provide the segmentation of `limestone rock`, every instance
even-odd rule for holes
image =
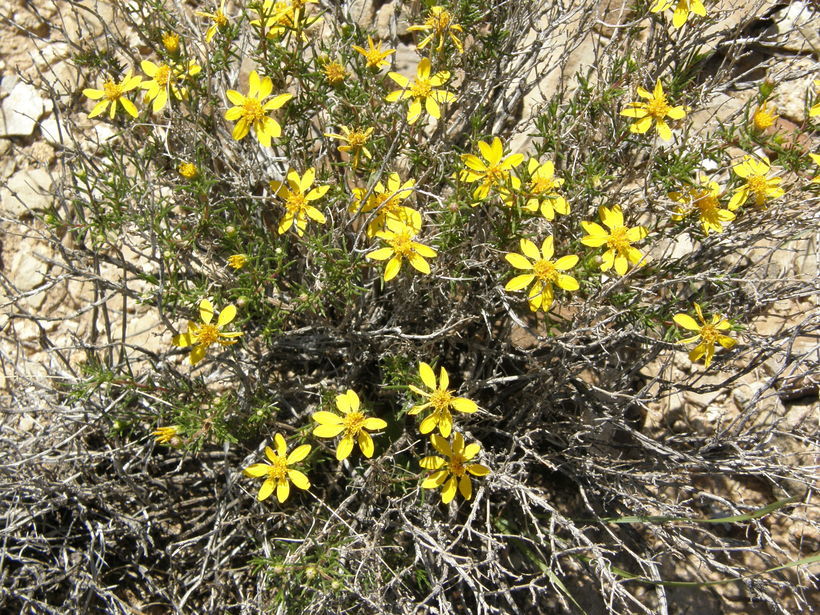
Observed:
[[[30,291],[43,283],[49,266],[40,258],[38,258],[38,254],[42,255],[48,248],[44,244],[26,236],[20,243],[12,259],[10,270],[10,278],[15,287],[22,292]]]
[[[51,203],[51,197],[49,192],[53,184],[52,176],[44,169],[23,169],[12,175],[5,187],[0,190],[0,211],[15,217],[21,217],[31,210],[40,210],[47,209]]]
[[[41,134],[47,143],[54,145],[61,145],[71,140],[69,129],[65,122],[52,117],[48,117],[40,122],[40,128]]]
[[[783,117],[801,125],[806,119],[806,100],[814,90],[813,81],[816,77],[816,63],[809,57],[800,57],[782,66],[781,70],[774,70],[769,77],[776,85],[775,89],[770,100],[774,109]],[[812,148],[809,143],[808,148]]]
[[[818,28],[818,16],[815,9],[810,6],[810,2],[798,0],[790,3],[785,7],[775,12],[772,16],[774,23],[766,32],[767,39],[771,39],[771,44],[788,51],[803,53],[816,53],[820,48],[820,28]]]
[[[47,111],[51,109],[51,101],[46,101],[42,99],[36,89],[26,83],[20,82],[13,78],[5,77],[0,88],[8,93],[8,97],[4,98],[0,107],[0,136],[27,136],[32,134],[38,119]]]
[[[375,14],[374,0],[350,0],[345,7],[347,13],[353,21],[363,28],[371,27]]]

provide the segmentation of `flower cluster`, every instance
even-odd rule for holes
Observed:
[[[414,415],[426,410],[431,410],[419,425],[419,431],[425,435],[438,428],[440,434],[431,434],[431,442],[435,450],[443,456],[426,456],[419,461],[421,468],[433,472],[423,480],[421,487],[427,489],[442,487],[442,503],[452,502],[457,489],[467,501],[472,497],[471,476],[481,477],[490,474],[490,469],[482,464],[468,463],[481,451],[478,442],[466,445],[462,433],[453,433],[450,442],[446,438],[451,436],[453,425],[451,410],[467,414],[475,413],[479,408],[474,402],[464,397],[455,396],[449,388],[449,377],[445,368],[441,368],[438,381],[430,364],[422,362],[418,365],[420,378],[429,391],[425,391],[413,385],[409,385],[410,390],[426,399],[425,403],[413,407],[407,414]],[[357,393],[350,389],[335,396],[336,412],[320,410],[311,414],[315,424],[311,434],[319,438],[334,439],[341,436],[336,446],[335,456],[338,461],[345,461],[351,454],[356,444],[365,458],[373,458],[375,446],[370,432],[384,430],[389,426],[385,420],[367,414]],[[244,469],[246,476],[265,479],[257,495],[259,501],[265,500],[276,490],[278,500],[282,504],[289,496],[291,483],[299,489],[309,489],[310,482],[304,473],[291,467],[307,457],[312,447],[304,443],[288,454],[286,440],[278,432],[274,437],[276,449],[264,448],[269,463],[256,463]],[[160,428],[155,433],[160,438],[165,438],[172,428]]]
[[[230,88],[223,92],[228,102],[220,111],[238,143],[251,133],[264,149],[301,140],[305,151],[318,152],[313,162],[292,163],[289,157],[270,156],[271,165],[287,159],[268,186],[284,212],[275,224],[277,236],[292,230],[303,238],[310,222],[331,227],[337,214],[346,215],[353,253],[382,265],[381,278],[385,284],[398,277],[402,268],[428,276],[444,243],[422,232],[444,226],[437,210],[420,206],[425,187],[386,164],[375,171],[386,152],[386,131],[354,105],[320,125],[320,134],[333,141],[303,144],[304,138],[274,111],[292,119],[310,100],[304,89],[262,62],[261,68],[249,72],[245,93]],[[472,212],[492,211],[492,204],[502,204],[510,225],[498,252],[517,244],[519,251],[503,252],[505,261],[515,270],[503,287],[508,292],[522,291],[531,312],[548,312],[559,298],[581,290],[597,261],[601,272],[623,276],[649,262],[643,243],[651,231],[636,221],[644,219],[643,212],[613,204],[588,203],[577,197],[578,179],[561,148],[547,143],[532,157],[516,151],[498,135],[484,135],[452,159],[460,163],[452,178],[453,196],[433,197],[455,208],[471,200]],[[412,77],[389,70],[397,52],[367,36],[367,46],[352,45],[352,51],[310,56],[310,65],[321,68],[313,82],[321,92],[338,97],[358,78],[364,92],[377,83],[369,99],[377,109],[394,108],[391,120],[409,135],[424,135],[424,129],[447,131],[447,105],[456,102],[457,64],[447,62],[472,42],[447,8],[431,6],[424,22],[408,29],[421,35],[416,49],[425,50]],[[419,465],[429,473],[420,487],[440,490],[443,503],[450,503],[458,491],[469,501],[473,492],[472,477],[488,476],[491,469],[473,461],[481,450],[480,443],[467,443],[456,422],[480,411],[477,403],[451,389],[448,371],[420,361],[418,371],[421,386],[406,385],[420,400],[406,414],[421,417],[417,428],[438,454],[423,457]],[[733,177],[723,187],[707,176],[680,180],[668,195],[675,207],[670,216],[675,223],[696,217],[704,235],[723,232],[748,202],[762,208],[786,193],[765,155],[746,155],[732,167]],[[195,90],[203,67],[185,56],[178,34],[164,33],[162,61],[141,60],[142,77],[128,71],[121,80],[107,79],[100,89],[86,88],[84,94],[96,102],[89,117],[107,114],[113,120],[120,107],[132,118],[140,115],[131,93],[141,89],[152,113],[169,112]],[[314,437],[337,440],[334,455],[339,462],[351,458],[357,445],[364,458],[374,457],[379,431],[388,429],[388,421],[372,415],[355,391],[349,389],[335,396],[335,411],[322,409],[312,413]],[[257,496],[261,502],[275,491],[280,502],[288,500],[291,484],[300,489],[311,488],[306,474],[294,467],[308,458],[312,445],[302,443],[290,452],[283,434],[275,433],[274,448],[265,447],[266,462],[246,467],[246,475],[264,480]],[[618,134],[625,139],[655,130],[662,141],[672,141],[673,128],[687,117],[688,107],[671,103],[659,77],[652,91],[637,87],[637,101],[628,102],[619,114],[631,121]],[[306,41],[306,29],[318,21],[307,8],[314,0],[263,1],[248,8],[257,14],[250,22],[265,44]],[[214,344],[225,347],[237,344],[244,332],[228,330],[238,311],[232,304],[217,312],[208,299],[199,302],[200,322],[189,321],[186,331],[172,337],[175,347],[189,349],[188,360],[195,367]],[[725,333],[733,326],[720,314],[706,320],[698,303],[693,304],[697,319],[683,313],[674,315],[674,323],[697,334],[680,342],[697,344],[688,357],[710,367],[717,344],[730,350],[737,342]],[[209,21],[205,42],[222,41],[226,50],[234,31],[223,0],[212,12],[195,12]],[[707,15],[699,0],[659,0],[648,9],[657,14],[674,6],[673,26],[682,28],[692,14]],[[776,121],[776,114],[762,101],[744,135],[761,143],[762,133]],[[182,162],[177,168],[186,191],[208,182],[214,171],[202,173],[193,162]],[[244,281],[255,276],[262,260],[251,248],[232,246],[254,255],[248,270],[223,278]],[[152,433],[159,443],[179,441],[179,426],[163,426]],[[248,253],[235,253],[219,261],[238,272],[251,262]],[[597,205],[598,221],[567,219],[571,211],[593,214]],[[538,244],[520,232],[522,218],[525,228],[537,228]],[[406,166],[421,183],[425,175],[416,163]],[[580,245],[597,251],[582,258]],[[334,212],[331,201],[338,198],[345,204]],[[336,180],[327,171],[342,168]],[[810,117],[819,115],[818,105],[812,106]],[[674,100],[676,88],[667,86]]]

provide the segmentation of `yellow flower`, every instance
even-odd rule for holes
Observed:
[[[140,87],[147,90],[145,97],[145,103],[153,101],[152,109],[154,113],[161,111],[167,104],[170,92],[177,100],[181,100],[187,96],[187,89],[178,85],[191,77],[195,76],[201,71],[201,67],[192,60],[189,61],[187,67],[180,65],[171,65],[165,64],[157,65],[150,61],[144,59],[141,63],[141,69],[151,80],[141,82]]]
[[[665,120],[666,116],[675,121],[684,118],[686,114],[683,106],[669,106],[659,78],[652,93],[641,87],[637,88],[637,94],[649,102],[632,102],[627,104],[626,108],[621,111],[622,116],[634,118],[638,120],[630,125],[630,132],[641,134],[646,133],[651,127],[654,121],[659,137],[668,142],[672,137],[672,132]]]
[[[326,78],[329,83],[334,86],[342,83],[347,76],[347,72],[342,64],[335,61],[327,62],[323,65],[323,70]]]
[[[306,4],[315,4],[316,0],[293,0],[289,1],[275,0],[265,0],[262,5],[255,8],[260,18],[249,22],[253,26],[262,27],[267,38],[275,38],[292,35],[297,36],[306,43],[308,39],[304,30],[310,26],[320,21],[319,17],[307,17],[304,8]]]
[[[263,27],[264,35],[268,38],[277,38],[288,31],[293,26],[294,20],[294,7],[289,1],[273,0],[265,0],[261,5],[256,5],[254,9],[260,17],[258,19],[250,21],[250,26]]]
[[[463,436],[459,433],[455,433],[451,443],[444,438],[436,434],[431,436],[431,442],[434,447],[443,457],[433,455],[425,457],[419,461],[421,467],[432,472],[422,483],[422,488],[429,489],[442,488],[441,496],[443,504],[449,504],[455,496],[457,489],[467,501],[472,498],[472,484],[470,475],[480,477],[486,476],[490,473],[490,469],[482,464],[474,463],[468,463],[480,452],[480,446],[477,442],[465,446]]]
[[[438,88],[448,81],[450,76],[449,71],[440,71],[431,76],[431,64],[429,58],[423,58],[418,65],[416,78],[412,83],[407,77],[395,72],[389,72],[388,76],[403,89],[390,92],[385,99],[389,102],[395,102],[406,99],[412,99],[408,109],[407,122],[412,125],[418,120],[422,112],[422,102],[428,114],[437,120],[441,117],[439,103],[448,103],[454,101],[456,97],[454,93]]]
[[[224,11],[225,7],[225,0],[221,0],[219,8],[212,13],[197,11],[194,14],[199,17],[203,17],[209,19],[213,22],[206,32],[205,39],[206,43],[210,43],[217,31],[223,29],[229,25],[229,20]]]
[[[809,115],[811,117],[815,117],[820,116],[820,80],[814,80],[815,94],[816,99],[814,105],[810,108]]]
[[[353,158],[352,163],[353,167],[357,168],[360,154],[364,155],[368,159],[373,158],[366,146],[368,141],[374,130],[373,126],[366,129],[352,129],[340,124],[340,128],[343,134],[328,133],[324,133],[324,136],[341,140],[347,143],[339,146],[338,150],[345,153],[352,154]]]
[[[614,266],[616,272],[621,276],[626,273],[629,263],[636,264],[644,257],[641,252],[630,244],[641,240],[648,235],[648,231],[643,225],[631,228],[624,226],[623,214],[620,206],[616,205],[611,208],[603,206],[599,207],[599,216],[604,225],[609,228],[610,233],[596,223],[582,221],[581,225],[588,234],[581,239],[582,244],[592,247],[599,247],[605,245],[609,248],[603,255],[600,271],[607,271]]]
[[[687,344],[702,340],[690,353],[689,358],[693,363],[704,356],[704,366],[708,368],[713,358],[716,342],[725,348],[730,349],[736,344],[736,340],[720,332],[731,328],[731,324],[719,315],[713,315],[710,323],[706,323],[699,303],[694,303],[695,310],[699,320],[699,325],[690,315],[683,313],[678,314],[673,317],[674,322],[685,329],[699,332],[694,336],[680,340],[680,344]]]
[[[753,115],[753,119],[752,123],[755,131],[762,132],[767,128],[775,124],[778,117],[776,114],[770,112],[767,108],[766,103],[764,103],[757,108]]]
[[[387,230],[386,223],[388,219],[395,219],[412,228],[419,233],[421,229],[421,215],[415,210],[400,203],[413,194],[415,180],[410,179],[403,183],[397,173],[391,173],[388,177],[386,186],[380,181],[374,186],[365,202],[363,202],[367,190],[360,188],[353,188],[354,200],[351,210],[355,213],[370,214],[374,216],[369,223],[366,230],[368,238],[379,232]]]
[[[310,488],[310,483],[306,475],[300,471],[291,468],[290,466],[304,460],[311,450],[311,445],[305,444],[297,447],[288,454],[285,439],[280,433],[274,435],[275,451],[269,447],[265,446],[265,454],[270,463],[256,463],[244,469],[245,475],[256,478],[265,477],[257,496],[258,501],[262,501],[269,497],[275,488],[278,501],[282,503],[286,501],[290,493],[290,483],[300,489],[306,490]]]
[[[167,52],[172,55],[176,55],[179,51],[180,38],[178,34],[174,32],[167,32],[163,34],[162,39],[163,45]]]
[[[426,37],[417,44],[417,49],[422,49],[437,37],[439,40],[436,51],[440,53],[444,46],[448,34],[459,53],[463,53],[463,47],[462,43],[456,35],[455,32],[463,33],[463,28],[458,24],[453,22],[453,15],[442,6],[433,6],[430,10],[429,14],[423,25],[414,25],[407,28],[408,32],[416,31],[431,32]]]
[[[336,458],[340,461],[348,457],[352,451],[354,444],[354,438],[358,443],[360,449],[365,457],[371,458],[374,451],[373,441],[367,430],[380,430],[387,427],[387,423],[382,419],[366,416],[360,409],[360,399],[352,389],[346,392],[337,396],[335,400],[337,409],[341,412],[342,416],[326,411],[320,411],[313,414],[312,418],[319,424],[313,429],[313,435],[323,438],[334,438],[343,432],[343,437],[338,443],[336,451]]]
[[[681,28],[688,19],[690,12],[705,18],[707,14],[706,10],[701,0],[657,0],[656,4],[649,10],[655,13],[663,11],[675,5],[673,17],[673,24],[675,28]]]
[[[301,176],[294,170],[290,170],[287,176],[287,184],[275,180],[270,182],[270,188],[279,198],[283,199],[286,212],[280,221],[277,229],[279,234],[283,234],[295,224],[297,233],[301,237],[304,233],[308,217],[321,224],[326,223],[326,217],[317,209],[309,204],[324,196],[329,189],[330,185],[318,186],[311,189],[315,178],[315,168],[311,167]]]
[[[720,208],[720,201],[723,191],[717,183],[700,176],[698,185],[688,186],[682,191],[676,191],[668,194],[671,199],[680,204],[676,209],[676,213],[671,216],[674,221],[679,221],[692,214],[698,214],[704,234],[708,235],[711,230],[721,234],[723,227],[722,223],[734,220],[736,215],[729,210]]]
[[[572,269],[578,262],[579,258],[575,255],[564,256],[553,262],[554,249],[553,236],[546,237],[542,243],[540,253],[537,247],[532,241],[525,239],[520,240],[521,253],[507,253],[504,258],[515,268],[530,272],[518,275],[507,282],[504,290],[511,291],[520,290],[532,284],[528,294],[529,308],[534,312],[540,309],[547,311],[552,305],[554,296],[553,284],[566,291],[575,291],[580,288],[576,278],[559,272]]]
[[[190,355],[190,364],[195,365],[203,359],[210,344],[217,343],[224,346],[236,344],[238,340],[232,338],[242,336],[242,332],[224,332],[220,330],[233,321],[236,315],[236,308],[233,304],[226,306],[219,314],[216,325],[211,324],[214,314],[214,309],[209,299],[204,299],[199,303],[200,318],[203,323],[199,324],[189,320],[187,332],[173,337],[173,345],[182,348],[193,346]]]
[[[380,69],[389,66],[390,62],[386,58],[397,51],[394,49],[388,49],[382,50],[382,41],[375,45],[373,40],[368,34],[368,50],[358,45],[351,45],[353,49],[365,57],[367,68]]]
[[[530,183],[526,190],[527,200],[524,209],[533,212],[540,210],[541,214],[548,220],[552,221],[557,213],[564,215],[568,214],[570,210],[566,199],[556,191],[565,183],[563,179],[554,177],[554,163],[548,160],[542,163],[535,158],[530,158],[528,162],[528,171],[530,175]]]
[[[503,194],[507,194],[506,185],[510,184],[514,190],[520,188],[521,182],[516,176],[511,175],[510,171],[522,163],[525,155],[519,153],[504,155],[504,149],[501,139],[493,136],[492,144],[479,140],[478,145],[479,150],[485,161],[472,154],[462,154],[461,158],[467,168],[461,171],[459,175],[460,179],[469,183],[480,182],[473,192],[473,197],[480,200],[485,198],[489,195],[491,188],[497,187]],[[472,203],[473,207],[479,203]]]
[[[104,113],[108,107],[110,119],[114,119],[118,102],[128,114],[135,118],[139,115],[136,107],[133,102],[123,96],[127,92],[131,91],[139,86],[141,81],[141,77],[131,75],[130,69],[119,84],[110,79],[103,84],[103,89],[99,89],[87,88],[83,90],[83,95],[93,100],[99,100],[87,117],[92,118]]]
[[[252,126],[259,143],[266,147],[270,147],[272,138],[278,138],[281,134],[281,127],[277,121],[266,115],[269,111],[279,109],[294,96],[288,93],[281,94],[265,102],[266,98],[271,94],[273,88],[271,77],[260,78],[255,70],[249,74],[249,89],[247,97],[234,90],[227,90],[226,94],[228,98],[235,106],[227,110],[224,118],[229,121],[237,121],[232,134],[234,140],[240,140],[244,138]]]
[[[768,158],[764,156],[757,158],[748,155],[743,158],[741,162],[733,167],[735,174],[739,177],[746,180],[745,184],[736,189],[728,204],[728,208],[733,211],[739,208],[751,197],[759,208],[765,206],[768,200],[778,198],[784,195],[785,191],[777,185],[783,181],[780,177],[767,177],[771,169]]]
[[[227,265],[237,270],[242,269],[247,263],[249,259],[246,254],[235,254],[230,256],[227,260]]]
[[[366,258],[380,261],[390,259],[385,268],[383,275],[384,282],[390,281],[399,273],[402,263],[406,259],[414,269],[424,274],[428,274],[432,271],[425,258],[433,258],[437,256],[437,252],[431,248],[412,240],[419,232],[416,228],[407,225],[397,218],[387,218],[386,223],[386,230],[377,232],[376,236],[389,245],[366,254]]]
[[[175,426],[165,426],[161,427],[158,427],[151,435],[155,437],[156,442],[162,444],[167,444],[176,438],[178,438],[179,431],[179,427]]]
[[[194,163],[188,162],[184,162],[179,165],[178,170],[179,174],[187,179],[193,179],[198,175],[199,171],[197,167]]]
[[[431,433],[437,426],[442,436],[449,437],[453,424],[451,409],[463,413],[471,414],[477,411],[478,407],[476,403],[466,398],[453,396],[449,388],[449,376],[443,366],[440,371],[438,384],[432,366],[424,362],[419,362],[419,374],[423,383],[431,391],[427,392],[413,385],[408,385],[411,391],[428,399],[428,401],[420,405],[413,406],[407,414],[415,415],[431,407],[433,411],[421,421],[419,429],[422,434]]]
[[[810,153],[809,155],[811,159],[816,165],[820,166],[820,154],[818,154]],[[811,181],[811,183],[820,183],[820,175],[816,175]]]

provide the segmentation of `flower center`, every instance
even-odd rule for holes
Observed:
[[[537,177],[532,179],[532,184],[531,189],[534,194],[541,194],[554,191],[555,184],[552,178]]]
[[[502,169],[498,165],[494,165],[486,168],[485,174],[486,182],[490,184],[500,184],[504,182],[508,173],[508,172]]]
[[[286,458],[278,455],[277,453],[273,462],[272,460],[270,466],[268,469],[268,476],[277,481],[286,478],[288,468]]]
[[[216,326],[209,324],[204,324],[200,326],[198,334],[198,340],[200,344],[207,346],[215,342],[219,339],[219,331]]]
[[[411,91],[414,97],[422,98],[426,98],[431,94],[432,90],[432,86],[429,79],[417,79],[412,85]]]
[[[395,253],[403,257],[409,257],[413,252],[413,248],[410,234],[406,231],[395,235],[389,242]]]
[[[161,87],[165,87],[169,82],[171,77],[171,73],[169,65],[161,65],[158,69],[154,78],[157,84]]]
[[[754,125],[758,130],[762,130],[773,125],[776,119],[776,116],[768,112],[764,107],[754,113],[753,120]]]
[[[377,67],[382,60],[383,59],[383,55],[380,49],[369,49],[365,55],[366,60],[366,64],[371,67]]]
[[[608,246],[620,253],[624,253],[632,245],[627,237],[628,228],[621,226],[611,230],[611,232],[607,241]]]
[[[365,420],[365,415],[360,412],[351,412],[344,418],[343,422],[345,429],[346,436],[355,436],[362,430]]]
[[[707,324],[702,327],[700,333],[702,340],[707,343],[714,344],[718,337],[719,333],[717,329],[711,324]]]
[[[362,147],[366,143],[367,139],[365,133],[355,131],[350,133],[347,137],[348,144],[352,147]]]
[[[169,53],[174,54],[179,50],[179,36],[175,33],[165,33],[162,38],[164,47]]]
[[[647,104],[647,110],[648,114],[657,120],[665,118],[670,110],[670,107],[667,103],[665,95],[656,98],[652,98]]]
[[[452,18],[448,11],[442,11],[436,15],[431,15],[427,21],[427,25],[432,27],[438,35],[442,34],[449,28]]]
[[[260,101],[254,98],[246,98],[242,106],[242,117],[249,123],[256,123],[264,117],[264,113]]]
[[[293,213],[297,213],[305,209],[307,204],[307,200],[303,194],[299,193],[290,193],[286,200],[285,206],[289,212]]]
[[[213,17],[213,20],[218,27],[222,28],[228,25],[229,21],[227,17],[221,10],[217,10]]]
[[[430,402],[436,412],[448,409],[451,403],[452,395],[448,390],[436,389],[431,395]]]
[[[754,175],[747,178],[748,189],[752,192],[759,194],[765,194],[768,188],[768,182],[765,176],[759,175]]]
[[[343,81],[346,75],[345,70],[340,64],[334,62],[326,65],[325,68],[325,73],[328,80],[333,84]]]
[[[463,456],[459,454],[454,454],[449,460],[448,464],[448,468],[451,473],[455,476],[459,477],[463,476],[466,472],[466,468],[464,466],[465,460]]]
[[[123,93],[121,86],[117,84],[112,80],[108,80],[103,86],[106,98],[110,101],[114,101],[119,99]]]
[[[717,198],[707,191],[694,192],[694,205],[700,212],[704,218],[716,218],[719,206],[719,202]]]
[[[543,282],[556,282],[558,275],[554,265],[551,261],[545,260],[538,260],[533,265],[533,271],[536,277]]]

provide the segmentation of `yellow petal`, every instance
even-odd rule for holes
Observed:
[[[700,331],[701,328],[693,318],[687,314],[683,313],[673,315],[673,321],[680,326],[693,331]]]
[[[286,443],[284,438],[280,433],[276,433],[274,437],[274,441],[277,455],[281,457],[286,457]],[[268,452],[272,452],[269,447],[266,447],[266,453],[271,461],[274,460]]]
[[[337,460],[341,461],[345,459],[349,456],[352,451],[354,442],[352,437],[348,436],[342,438],[337,446],[336,455]]]
[[[436,470],[440,468],[445,464],[445,460],[440,457],[436,456],[426,456],[419,461],[419,465],[423,468],[429,470]]]
[[[510,291],[517,291],[522,289],[528,286],[535,278],[534,274],[523,274],[513,278],[507,282],[505,286],[505,290]]]
[[[490,473],[490,469],[482,464],[468,464],[465,468],[469,473],[475,476],[485,476]]]
[[[345,429],[343,424],[340,423],[336,424],[321,424],[316,426],[313,431],[313,435],[322,438],[333,438],[339,435]]]
[[[434,473],[425,479],[422,483],[421,487],[426,489],[435,488],[439,487],[446,479],[449,473],[445,469]]]
[[[296,470],[288,469],[288,477],[295,486],[300,489],[306,490],[310,488],[310,484],[309,480],[305,474],[300,471]]]
[[[401,264],[401,258],[395,255],[387,264],[384,271],[383,278],[384,282],[387,282],[391,280],[396,277],[400,270]]]
[[[274,480],[270,478],[263,482],[261,486],[257,496],[258,501],[263,501],[269,497],[274,490],[275,482]]]
[[[290,491],[290,487],[289,483],[286,479],[282,479],[277,485],[276,488],[277,498],[280,503],[284,502],[288,499]]]
[[[382,419],[374,417],[369,417],[364,420],[363,427],[368,430],[371,431],[381,430],[386,428],[388,424]]]
[[[460,478],[458,486],[459,491],[466,500],[470,500],[472,496],[472,486],[470,477],[466,474]]]
[[[518,269],[527,270],[532,270],[533,266],[531,262],[524,256],[520,254],[516,253],[509,253],[505,255],[505,259],[509,263],[514,267]]]
[[[430,389],[433,390],[437,389],[436,378],[433,370],[431,366],[425,362],[420,362],[419,367],[419,373],[423,383]]]
[[[358,439],[359,447],[363,455],[368,458],[371,458],[374,452],[374,444],[372,439],[370,435],[365,431],[360,431],[358,435]]]
[[[462,397],[456,397],[451,400],[451,404],[454,409],[459,412],[466,413],[473,413],[477,411],[478,407],[476,403],[466,398]]]
[[[325,411],[319,411],[312,414],[312,419],[321,425],[338,425],[343,423],[343,418],[338,415],[331,412]]]
[[[217,327],[220,328],[228,324],[233,321],[236,315],[237,311],[236,307],[233,305],[228,305],[220,312],[217,323]]]
[[[256,463],[248,467],[243,470],[246,475],[251,477],[258,478],[262,477],[267,475],[269,470],[271,466],[267,464],[261,463]]]
[[[442,502],[445,504],[449,504],[453,499],[455,495],[457,487],[456,479],[454,476],[449,478],[442,488]]]
[[[437,413],[434,412],[429,415],[423,419],[419,426],[419,431],[423,434],[427,434],[433,431],[437,426],[439,421],[439,417]]]

